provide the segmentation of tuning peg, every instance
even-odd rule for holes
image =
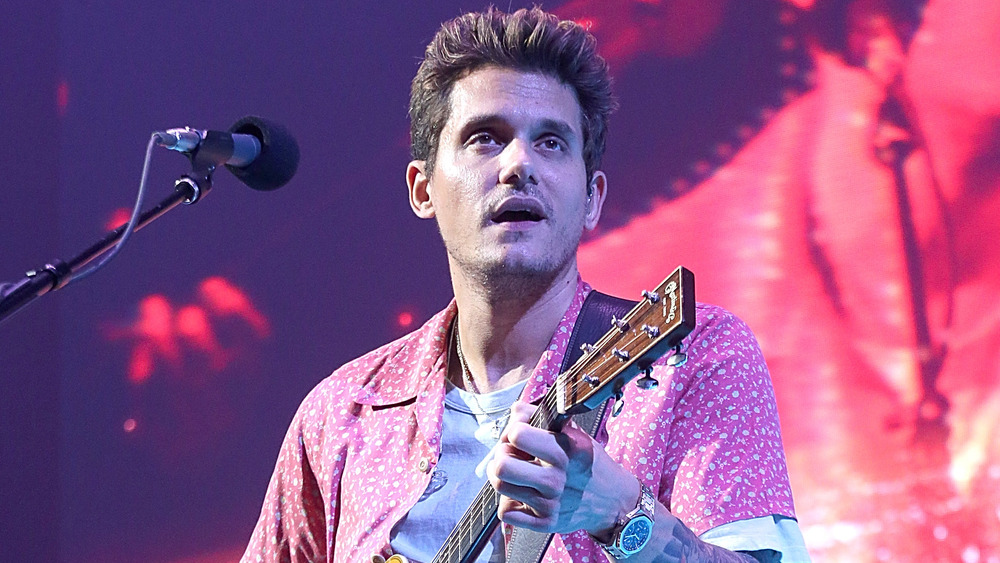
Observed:
[[[682,352],[679,345],[673,349],[673,354],[667,358],[666,362],[668,366],[675,367],[681,367],[687,362],[688,358],[686,353]]]
[[[582,377],[583,381],[588,384],[593,388],[596,388],[600,384],[600,380],[592,374],[587,374]]]
[[[595,347],[591,344],[587,343],[582,343],[579,347],[581,351],[585,354],[587,354],[591,352],[594,348]]]
[[[620,350],[617,348],[612,348],[612,355],[616,357],[623,362],[629,360],[630,356],[629,352],[626,350]]]
[[[624,395],[620,387],[616,392],[614,396],[614,403],[612,413],[611,413],[613,418],[619,416],[624,405],[623,396]]]
[[[611,322],[612,326],[615,327],[620,331],[624,333],[630,328],[628,322],[622,319],[619,319],[615,316],[613,316]]]
[[[644,371],[644,376],[636,381],[636,385],[640,388],[644,390],[648,390],[656,388],[658,385],[658,381],[651,376],[652,371],[652,367],[647,367]]]
[[[642,324],[641,330],[647,334],[650,338],[654,338],[658,337],[660,333],[660,329],[656,326],[651,326],[646,324]]]
[[[648,291],[649,290],[643,290],[642,293],[643,298],[653,304],[657,303],[661,298],[657,293]]]

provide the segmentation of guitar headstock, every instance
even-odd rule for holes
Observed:
[[[634,377],[645,370],[657,359],[676,346],[695,326],[694,274],[681,265],[652,291],[644,291],[642,300],[621,319],[614,319],[612,328],[592,346],[588,346],[579,360],[556,380],[557,410],[559,414],[572,414],[596,408],[618,392]]]

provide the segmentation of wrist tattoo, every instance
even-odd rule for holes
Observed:
[[[751,554],[743,552],[733,552],[717,546],[702,541],[678,519],[674,527],[672,537],[665,548],[663,554],[666,562],[689,563],[759,563],[760,561]],[[771,561],[771,559],[763,559],[763,561]],[[764,553],[771,551],[767,549]]]

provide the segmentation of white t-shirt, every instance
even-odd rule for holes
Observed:
[[[404,519],[397,523],[390,532],[390,543],[394,552],[405,556],[412,561],[426,562],[431,560],[454,526],[486,483],[484,459],[490,454],[509,418],[510,408],[520,395],[526,382],[522,382],[508,388],[485,394],[469,393],[448,382],[444,408],[441,456],[427,489]],[[500,563],[505,562],[502,531],[498,528],[491,541],[476,561],[483,563]]]

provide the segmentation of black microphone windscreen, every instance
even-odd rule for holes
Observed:
[[[299,160],[299,146],[288,130],[278,124],[257,116],[248,116],[239,120],[229,129],[230,133],[254,135],[261,143],[261,152],[248,166],[240,167],[226,165],[227,169],[241,181],[253,189],[267,191],[276,189],[287,183],[295,174]]]

